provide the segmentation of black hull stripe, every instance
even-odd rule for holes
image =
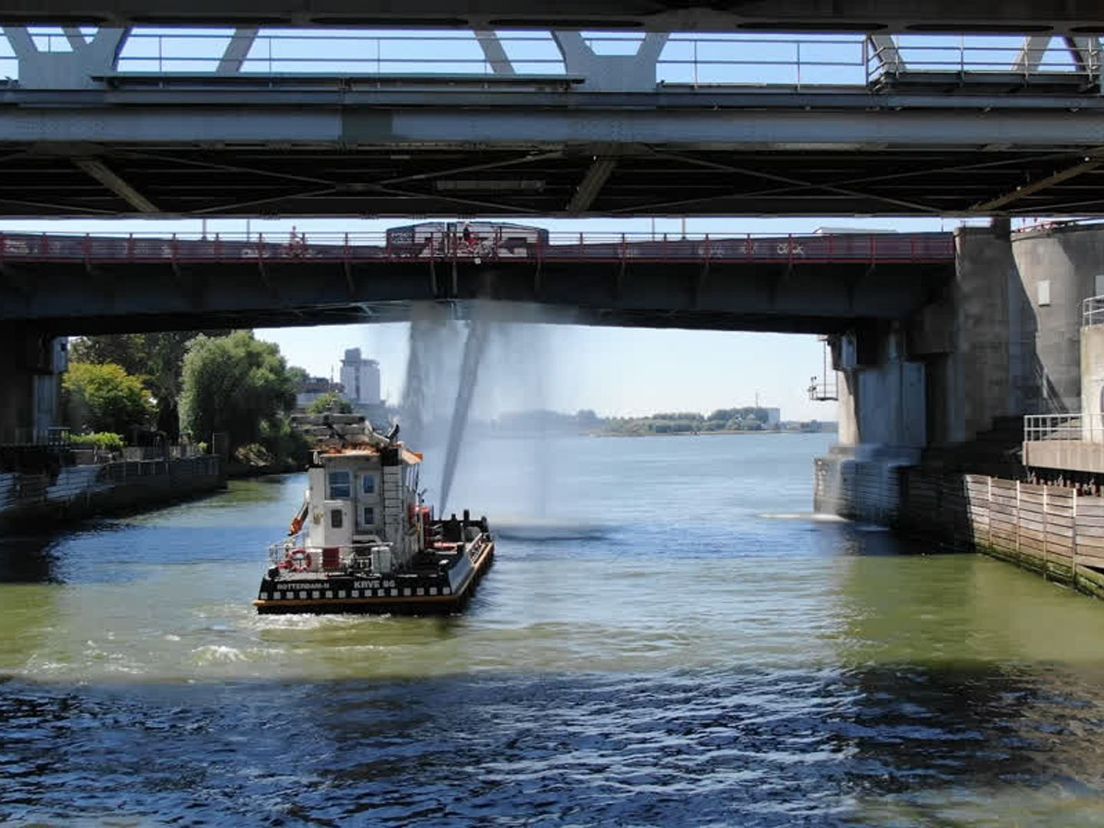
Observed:
[[[466,600],[468,591],[482,576],[493,560],[495,547],[493,542],[486,545],[473,565],[468,577],[457,590],[448,595],[404,596],[385,596],[370,598],[262,599],[254,600],[254,606],[262,613],[283,612],[306,609],[342,611],[336,608],[348,607],[354,612],[369,609],[384,612],[394,611],[403,612],[409,606],[412,612],[418,608],[447,610],[461,604]]]

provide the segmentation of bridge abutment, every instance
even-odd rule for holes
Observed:
[[[842,372],[839,406],[840,440],[830,455],[817,463],[816,509],[859,519],[895,523],[900,507],[899,469],[941,456],[950,457],[1001,422],[1008,421],[1034,409],[1040,394],[1036,368],[1034,315],[1006,222],[995,222],[990,228],[964,228],[957,232],[955,278],[906,322],[858,328],[833,341],[834,366]]]
[[[0,374],[3,378],[3,388],[0,394],[0,441],[13,443],[30,442],[45,435],[48,429],[58,424],[60,388],[60,375],[65,370],[67,361],[67,342],[33,327],[14,325],[0,331]]]

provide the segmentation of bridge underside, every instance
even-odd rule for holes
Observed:
[[[818,0],[748,0],[736,3],[684,2],[680,0],[469,0],[408,0],[402,4],[337,0],[278,2],[267,0],[0,0],[0,20],[11,23],[75,22],[120,25],[155,25],[206,24],[290,26],[359,26],[513,28],[531,29],[552,27],[562,29],[685,31],[777,30],[930,32],[975,30],[1028,32],[1049,31],[1098,32],[1104,29],[1104,16],[1095,0],[1066,0],[1061,3],[1033,3],[1028,0],[973,0],[967,3],[950,0],[835,0],[829,3]]]
[[[293,264],[272,263],[259,270],[256,264],[166,265],[124,265],[92,268],[63,264],[6,266],[0,279],[0,319],[9,324],[27,324],[53,335],[135,332],[175,329],[267,327],[404,321],[415,301],[451,302],[460,316],[466,312],[464,300],[483,299],[518,304],[518,320],[533,320],[532,304],[546,308],[539,321],[612,326],[829,333],[873,322],[904,319],[934,298],[953,276],[954,265],[881,264],[877,265],[777,264],[692,266],[673,263],[618,265],[546,263],[539,269],[530,264],[453,264],[321,265],[304,262]]]
[[[247,144],[92,142],[62,144],[14,143],[0,147],[0,217],[148,215],[213,216],[508,216],[512,217],[674,215],[694,216],[961,215],[1085,215],[1104,211],[1104,165],[1085,156],[1097,147],[1050,146],[1018,150],[1000,145],[965,148],[791,146],[783,149],[720,148],[634,144],[613,148],[608,145],[534,142],[510,146],[381,144],[368,147],[251,142]]]

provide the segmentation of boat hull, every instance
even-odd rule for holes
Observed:
[[[494,563],[495,547],[493,540],[487,540],[463,567],[453,567],[434,572],[417,572],[370,576],[341,573],[313,573],[294,578],[282,577],[266,577],[262,580],[255,606],[259,614],[388,614],[421,615],[450,614],[462,610],[474,593],[481,579]]]

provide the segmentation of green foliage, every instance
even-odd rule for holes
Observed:
[[[271,440],[278,431],[280,415],[294,405],[294,380],[277,345],[256,340],[250,331],[237,331],[228,336],[214,339],[201,335],[190,342],[183,363],[180,409],[181,428],[197,439],[207,439],[213,432],[227,432],[232,450],[253,443],[259,443],[266,434]]]
[[[307,410],[309,414],[322,414],[329,413],[350,414],[353,410],[352,404],[335,392],[331,391],[324,394],[311,403]]]
[[[622,435],[671,434],[731,431],[758,431],[764,429],[764,424],[769,422],[769,412],[761,407],[748,406],[737,408],[716,409],[707,418],[696,412],[661,412],[646,417],[628,418],[613,418],[605,422],[605,433]]]
[[[117,334],[75,338],[70,344],[71,361],[90,363],[114,363],[121,366],[129,373],[141,377],[157,402],[157,427],[175,438],[178,431],[178,405],[181,387],[182,362],[189,342],[202,332],[194,330],[138,334]],[[222,331],[210,331],[205,334],[213,337],[225,335]]]
[[[672,412],[668,413],[656,413],[652,415],[650,419],[656,420],[679,421],[700,422],[705,419],[700,413],[694,412]]]
[[[147,427],[156,410],[153,400],[140,378],[127,373],[120,365],[113,363],[98,364],[71,362],[62,382],[65,409],[70,426],[82,430],[87,428],[99,432],[128,433],[132,427]]]
[[[299,431],[292,427],[290,420],[287,416],[281,416],[271,420],[267,420],[262,423],[261,442],[280,462],[293,468],[301,468],[309,464],[311,459],[311,446],[307,438]]]
[[[292,366],[288,368],[288,372],[294,384],[297,388],[305,384],[310,378],[309,373],[303,368],[296,366]]]
[[[756,419],[759,423],[765,423],[769,421],[769,413],[763,408],[751,406],[737,408],[719,409],[712,412],[707,419],[711,421],[718,421],[727,422],[735,420],[742,421],[752,418]]]
[[[71,435],[69,439],[70,445],[77,448],[94,448],[109,451],[122,451],[124,444],[122,436],[111,432],[97,432],[87,434]]]
[[[254,468],[264,468],[274,465],[275,459],[270,451],[260,443],[251,443],[234,449],[233,458],[237,463]]]

